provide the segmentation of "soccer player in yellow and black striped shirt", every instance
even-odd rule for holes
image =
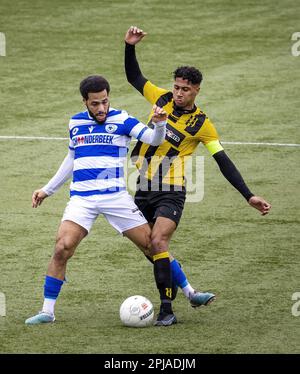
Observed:
[[[259,210],[263,216],[269,212],[271,205],[262,198],[251,193],[236,167],[226,154],[221,144],[215,127],[203,111],[195,105],[195,100],[200,90],[202,75],[200,71],[194,67],[184,66],[177,68],[174,73],[174,84],[172,92],[158,87],[142,75],[135,53],[135,45],[142,40],[146,33],[133,25],[127,32],[125,38],[125,67],[127,79],[150,103],[162,107],[168,114],[167,130],[164,143],[157,147],[151,146],[138,142],[133,151],[132,156],[139,172],[135,202],[149,222],[153,224],[152,235],[151,239],[153,248],[159,248],[160,256],[154,259],[154,273],[161,297],[161,310],[157,320],[157,325],[165,325],[167,321],[172,321],[173,314],[169,297],[166,291],[170,286],[170,269],[172,269],[172,276],[182,276],[182,272],[176,260],[170,265],[168,248],[170,240],[179,222],[185,202],[185,189],[184,162],[186,157],[192,155],[199,143],[203,143],[215,160],[226,179],[241,193],[251,206]],[[162,248],[166,251],[161,253]],[[174,315],[174,324],[176,319]]]

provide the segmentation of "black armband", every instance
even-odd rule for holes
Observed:
[[[218,164],[219,167],[222,173],[227,180],[240,192],[247,201],[254,195],[249,189],[243,179],[240,173],[234,164],[229,158],[224,151],[220,151],[213,155],[214,158]]]
[[[137,60],[136,58],[135,49],[135,45],[132,45],[125,42],[125,69],[126,75],[128,82],[132,85],[142,94],[143,94],[143,88],[147,80],[142,74]]]

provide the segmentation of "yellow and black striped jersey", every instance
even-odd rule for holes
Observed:
[[[184,173],[184,166],[187,157],[191,156],[200,142],[204,144],[210,153],[213,155],[223,149],[219,141],[218,135],[214,126],[207,116],[196,106],[191,110],[187,111],[176,107],[173,100],[173,95],[171,91],[157,87],[148,80],[143,87],[143,95],[152,105],[155,104],[161,107],[166,111],[168,115],[165,140],[160,146],[152,146],[139,141],[133,149],[131,156],[137,167],[140,174],[139,183],[143,184],[145,183],[158,185],[184,186],[185,182]],[[149,126],[151,126],[151,118],[153,113],[151,112],[149,118]]]

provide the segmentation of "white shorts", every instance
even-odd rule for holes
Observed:
[[[103,214],[109,223],[120,233],[147,223],[147,221],[135,203],[131,195],[126,191],[122,191],[114,193],[102,195],[94,195],[86,197],[78,196],[72,196],[69,201],[65,209],[62,221],[69,220],[78,224],[84,228],[89,232],[94,222],[100,214]]]

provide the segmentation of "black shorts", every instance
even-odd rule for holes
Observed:
[[[161,191],[137,191],[135,195],[135,202],[138,207],[145,217],[149,223],[154,223],[157,217],[163,217],[168,218],[175,222],[178,226],[183,210],[186,196],[186,193],[182,191],[171,191],[167,192]]]

